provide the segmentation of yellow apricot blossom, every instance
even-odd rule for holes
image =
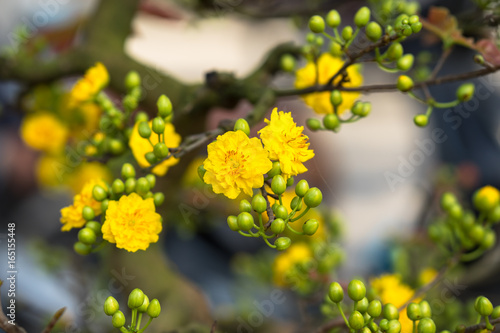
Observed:
[[[37,112],[26,116],[23,120],[20,131],[23,141],[29,146],[34,149],[43,151],[52,154],[60,153],[64,149],[68,136],[68,128],[61,122],[52,113],[41,111],[43,112]]]
[[[82,78],[76,82],[71,91],[71,102],[76,104],[81,103],[87,101],[91,99],[101,90],[108,84],[109,80],[109,76],[108,72],[106,68],[102,63],[98,62],[92,67],[87,70],[83,78]]]
[[[272,266],[273,276],[273,281],[275,285],[282,287],[290,286],[292,282],[288,277],[294,267],[298,264],[304,263],[309,260],[313,259],[313,253],[310,247],[305,243],[299,242],[294,243],[286,250],[277,255],[274,261]]]

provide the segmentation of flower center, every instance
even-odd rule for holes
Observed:
[[[225,163],[229,168],[231,173],[233,173],[237,172],[239,168],[243,166],[243,165],[246,160],[242,153],[238,155],[238,152],[234,150],[231,150],[226,153],[225,159]]]

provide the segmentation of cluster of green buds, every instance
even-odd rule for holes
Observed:
[[[136,288],[129,294],[128,303],[128,307],[132,312],[132,316],[130,325],[126,325],[126,319],[124,313],[119,310],[119,304],[115,298],[111,296],[107,298],[104,304],[104,310],[105,314],[112,317],[112,325],[124,333],[141,333],[145,331],[155,317],[156,318],[160,315],[161,309],[159,301],[156,299],[149,301],[148,296],[143,293],[140,289]],[[148,323],[141,328],[142,317],[145,312],[149,317]]]
[[[474,307],[475,310],[478,314],[478,323],[480,323],[483,319],[487,330],[491,331],[495,330],[493,326],[490,322],[490,316],[492,320],[500,318],[500,306],[493,307],[493,306],[490,300],[484,296],[480,296],[475,300]],[[457,333],[461,330],[457,329]]]
[[[441,206],[446,213],[445,218],[434,223],[429,226],[428,231],[430,238],[448,255],[461,254],[460,259],[463,261],[470,261],[478,258],[486,251],[494,246],[496,241],[496,236],[491,227],[500,221],[500,196],[498,190],[490,186],[486,186],[476,191],[473,201],[474,206],[479,212],[478,217],[471,211],[465,210],[459,202],[453,193],[449,192],[444,193],[441,198]]]
[[[369,115],[372,107],[370,102],[356,101],[353,105],[350,111],[351,115],[346,119],[341,118],[338,112],[338,107],[342,104],[343,100],[341,92],[338,90],[333,90],[331,93],[330,100],[332,104],[334,112],[329,114],[325,115],[321,121],[315,118],[311,118],[307,119],[306,123],[309,129],[313,131],[323,130],[327,130],[331,131],[336,132],[340,131],[340,127],[342,123],[351,123],[359,120]]]
[[[324,313],[333,302],[337,308],[350,332],[375,333],[383,332],[392,333],[401,333],[401,324],[399,320],[400,312],[398,308],[391,303],[383,304],[378,300],[368,295],[366,288],[363,282],[355,279],[348,284],[347,291],[348,296],[352,302],[352,306],[343,305],[344,295],[344,291],[341,285],[337,282],[331,282],[323,311]],[[431,318],[431,309],[429,303],[424,300],[419,303],[410,303],[407,308],[407,314],[409,319],[413,321],[413,333],[436,333],[436,326],[434,322]],[[344,311],[350,309],[350,312],[347,317]],[[378,323],[375,321],[379,319]]]
[[[401,14],[405,14],[410,16],[417,14],[420,8],[420,5],[418,1],[410,1],[402,0],[394,1],[372,1],[370,2],[374,15],[378,21],[385,25],[394,23],[395,18]]]
[[[136,116],[135,121],[138,125],[138,133],[143,138],[148,139],[152,147],[152,151],[145,153],[145,160],[152,165],[156,164],[166,159],[171,156],[170,151],[165,142],[165,131],[166,125],[172,121],[173,117],[173,108],[170,100],[166,95],[162,95],[158,98],[157,105],[158,112],[156,117],[149,121],[148,115],[145,113],[140,113]],[[153,143],[151,139],[152,135],[157,135],[157,143]]]
[[[82,216],[86,222],[83,228],[79,230],[78,235],[78,241],[74,243],[74,248],[75,252],[81,255],[87,255],[94,251],[98,249],[103,242],[101,228],[102,227],[101,223],[95,220],[96,217],[93,209],[88,206],[84,206],[82,210]]]

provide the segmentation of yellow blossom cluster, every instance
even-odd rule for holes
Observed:
[[[23,141],[31,148],[51,154],[61,153],[65,146],[68,135],[68,129],[55,115],[49,112],[43,111],[28,115],[23,119],[20,130]]]
[[[293,244],[286,250],[277,255],[273,263],[272,269],[273,273],[273,281],[275,285],[282,287],[291,286],[294,282],[288,277],[296,265],[304,263],[313,258],[313,254],[311,249],[306,243],[298,242]]]
[[[108,84],[109,80],[109,76],[108,72],[106,68],[102,63],[98,62],[92,67],[87,70],[83,78],[77,81],[73,87],[71,93],[71,103],[76,104],[91,100],[94,96]]]

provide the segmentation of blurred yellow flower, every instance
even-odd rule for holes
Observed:
[[[204,163],[206,171],[204,178],[205,183],[211,184],[215,193],[221,193],[230,199],[234,199],[239,195],[241,191],[251,196],[253,193],[253,188],[259,188],[263,186],[264,180],[263,174],[270,170],[272,166],[272,162],[268,159],[268,153],[263,147],[259,139],[255,138],[250,138],[243,132],[239,130],[237,131],[230,131],[217,137],[216,141],[207,146],[208,156]]]
[[[339,58],[335,57],[328,53],[323,53],[319,58],[317,62],[318,66],[313,62],[309,61],[304,68],[297,70],[296,75],[295,88],[300,89],[310,87],[316,84],[326,84],[330,79],[343,66],[344,62]],[[308,105],[317,113],[322,114],[333,113],[333,107],[330,101],[330,92],[326,92],[312,93],[301,96]],[[355,65],[347,67],[348,81],[341,84],[345,87],[357,87],[361,85],[363,81],[359,65]],[[360,94],[359,92],[342,92],[343,103],[339,105],[338,110],[340,114],[346,110],[350,109]],[[335,83],[337,83],[341,75],[336,78]]]
[[[65,125],[58,120],[54,115],[48,112],[39,112],[28,115],[24,118],[20,128],[22,138],[27,145],[34,149],[43,151],[48,153],[55,154],[60,152],[64,149],[68,136],[68,131]]]
[[[305,243],[295,242],[286,250],[278,254],[275,259],[272,266],[273,276],[273,280],[274,284],[281,287],[285,287],[289,286],[294,282],[288,277],[293,268],[298,264],[304,263],[313,258],[313,253],[309,246]]]
[[[60,155],[43,155],[38,159],[35,172],[38,184],[44,187],[56,187],[62,185],[64,180],[63,176],[67,171],[67,167],[64,166],[65,161],[64,156]]]
[[[115,243],[118,248],[124,249],[130,252],[135,252],[138,250],[146,250],[150,244],[157,242],[159,238],[158,234],[162,231],[162,217],[156,212],[153,198],[144,199],[134,192],[127,196],[123,195],[118,201],[110,201],[106,213],[106,218],[102,228],[103,238],[111,243]]]
[[[95,161],[93,162],[82,162],[68,177],[67,182],[73,193],[78,193],[82,190],[88,179],[100,179],[108,183],[112,181],[112,176],[111,172],[107,166],[101,163]]]
[[[91,99],[101,90],[108,84],[109,80],[109,75],[106,68],[102,63],[98,62],[92,67],[87,70],[83,78],[77,81],[73,87],[71,93],[71,97],[72,103],[80,103]]]
[[[198,174],[198,167],[203,164],[203,163],[206,158],[207,157],[201,157],[201,156],[192,160],[183,175],[182,182],[183,187],[188,187],[204,185],[203,181]]]
[[[271,160],[279,160],[282,173],[286,180],[291,176],[306,172],[307,168],[302,163],[310,159],[314,156],[314,152],[309,149],[308,137],[303,134],[303,126],[297,127],[290,113],[285,113],[274,108],[271,115],[270,120],[265,119],[267,125],[258,132],[264,144],[264,148],[269,151],[269,156]]]
[[[145,159],[145,154],[153,151],[153,147],[151,143],[154,145],[159,142],[157,134],[153,133],[150,138],[151,144],[147,138],[142,138],[139,134],[138,127],[139,123],[135,123],[132,133],[129,140],[129,145],[136,160],[140,166],[144,168],[150,166],[150,163]],[[174,126],[170,123],[166,123],[163,135],[165,139],[165,143],[168,148],[174,148],[178,147],[181,141],[181,136],[175,132]],[[163,176],[168,170],[172,166],[178,163],[178,158],[170,157],[153,168],[152,172],[159,176]],[[152,125],[152,121],[149,122],[150,128]]]
[[[494,187],[489,185],[483,187],[478,190],[475,196],[477,201],[478,200],[483,201],[485,205],[489,207],[493,207],[497,205],[500,201],[500,191]]]
[[[74,197],[73,205],[67,207],[61,208],[61,216],[60,221],[63,225],[61,229],[63,231],[68,231],[74,228],[80,228],[84,226],[86,222],[82,215],[82,211],[83,207],[87,206],[91,207],[94,211],[96,216],[101,214],[101,203],[95,200],[92,195],[92,192],[95,185],[99,185],[107,189],[106,183],[99,179],[92,179],[85,184],[82,189],[81,192]]]
[[[373,289],[380,299],[383,304],[391,303],[398,308],[406,303],[414,294],[414,290],[402,282],[400,276],[395,274],[385,274],[375,278],[371,279],[370,284]],[[400,316],[399,320],[402,326],[401,333],[411,333],[413,328],[413,322],[407,317],[406,308],[400,311]],[[420,300],[414,300],[417,302]]]
[[[434,280],[438,273],[434,268],[428,267],[421,271],[419,275],[419,279],[418,280],[420,285],[425,285],[429,283]]]

